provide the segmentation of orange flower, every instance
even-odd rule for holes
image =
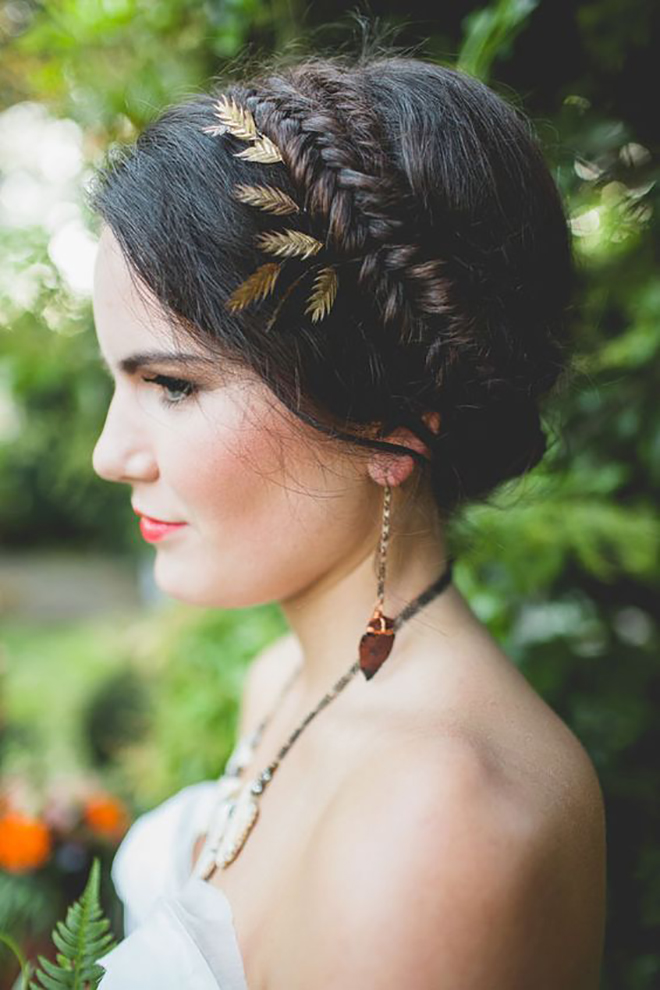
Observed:
[[[50,832],[45,822],[16,810],[7,810],[0,818],[0,867],[10,872],[21,873],[36,869],[43,865],[49,858],[52,846]]]
[[[90,797],[86,800],[83,813],[86,822],[96,833],[112,838],[117,838],[124,833],[129,823],[129,816],[123,804],[116,798],[110,795],[98,794]]]

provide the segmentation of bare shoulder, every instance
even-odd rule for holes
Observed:
[[[456,735],[428,745],[399,743],[373,760],[364,759],[303,866],[308,902],[301,894],[308,944],[315,946],[286,978],[288,988],[327,987],[425,990],[442,986],[481,990],[597,990],[599,978],[604,907],[603,824],[594,787],[599,791],[595,772],[576,749],[574,775],[560,798],[530,787],[483,746]]]
[[[238,731],[239,736],[252,729],[267,712],[268,706],[273,704],[273,699],[300,661],[298,642],[293,634],[288,632],[262,649],[250,663],[244,679],[241,698]]]

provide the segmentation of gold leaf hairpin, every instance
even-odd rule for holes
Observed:
[[[201,128],[204,132],[216,136],[228,131],[235,136],[244,140],[253,140],[259,137],[253,115],[248,110],[237,105],[233,99],[228,99],[223,93],[215,104],[214,113],[221,123]]]
[[[215,136],[229,132],[234,136],[242,140],[252,142],[252,146],[234,156],[262,162],[279,162],[284,161],[278,148],[269,138],[258,131],[253,116],[249,110],[236,104],[234,100],[227,98],[223,93],[216,102],[214,112],[220,123],[202,128],[204,132]]]
[[[255,186],[238,184],[234,186],[235,195],[240,201],[278,215],[283,215],[300,212],[298,205],[288,194],[276,187],[268,186]]]
[[[331,308],[337,292],[338,280],[334,267],[325,267],[318,272],[315,279],[314,288],[309,299],[309,304],[304,313],[311,313],[311,318],[314,323],[323,318]]]
[[[254,141],[251,147],[241,151],[234,156],[251,161],[265,163],[274,163],[284,161],[277,146],[266,136],[261,136],[258,140]]]
[[[266,263],[257,269],[243,282],[234,290],[227,301],[227,305],[232,312],[241,310],[252,301],[264,298],[273,291],[274,286],[282,266],[278,263]]]
[[[292,257],[297,256],[304,259],[315,254],[324,247],[322,242],[304,232],[292,229],[281,231],[269,231],[260,233],[257,238],[257,244],[264,250],[282,257]]]
[[[214,112],[219,123],[203,127],[203,131],[214,136],[229,133],[239,139],[250,143],[250,147],[233,155],[245,160],[263,163],[275,163],[284,161],[281,151],[272,140],[259,132],[252,114],[249,110],[222,94],[215,103]],[[256,236],[256,244],[261,250],[282,258],[297,257],[304,260],[318,253],[324,246],[322,242],[301,230],[289,228],[281,231],[265,231]],[[260,300],[272,293],[284,263],[270,262],[260,266],[230,294],[226,304],[231,311],[241,310],[252,302]],[[305,212],[286,192],[275,186],[236,184],[233,191],[239,201],[276,215],[286,215]],[[338,275],[331,265],[318,270],[305,312],[311,315],[312,322],[316,323],[327,315],[332,307],[337,293]],[[287,289],[268,325],[269,329],[283,303],[301,276]]]

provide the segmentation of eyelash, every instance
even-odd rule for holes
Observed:
[[[145,382],[158,384],[163,390],[161,397],[161,401],[167,406],[172,406],[180,404],[184,402],[198,391],[198,387],[194,384],[183,379],[170,377],[162,375],[156,375],[150,378],[144,377]],[[181,399],[170,399],[165,394],[165,388],[171,391],[180,392],[187,390]]]

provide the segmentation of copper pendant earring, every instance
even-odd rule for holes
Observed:
[[[360,667],[367,681],[373,677],[390,653],[394,642],[394,620],[383,613],[385,586],[386,560],[390,532],[391,486],[387,483],[384,487],[384,496],[381,532],[378,551],[378,572],[377,601],[366,631],[361,638],[359,646],[359,661]]]

